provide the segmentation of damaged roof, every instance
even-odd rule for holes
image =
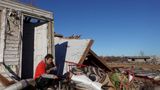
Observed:
[[[104,67],[109,71],[111,71],[111,68],[108,66],[106,61],[99,58],[99,57],[94,51],[90,49],[89,53],[90,53],[97,59],[95,60],[99,60],[97,61],[101,63],[101,65],[99,66]]]
[[[28,15],[29,14],[34,15],[40,17],[51,19],[53,19],[53,13],[48,11],[33,7],[34,6],[31,6],[20,3],[10,0],[0,0],[0,9],[7,8],[18,10],[22,12],[23,12],[23,13]]]
[[[55,56],[56,60],[55,60],[58,65],[59,69],[61,67],[65,67],[60,69],[64,69],[59,71],[61,71],[62,72],[63,70],[63,73],[67,72],[68,68],[68,63],[65,62],[70,62],[69,64],[73,62],[75,64],[84,64],[84,63],[86,60],[88,55],[92,55],[93,58],[94,56],[94,61],[93,59],[91,60],[95,62],[93,63],[98,63],[99,66],[97,67],[104,67],[108,69],[106,70],[109,70],[110,72],[110,70],[106,64],[106,62],[105,62],[98,57],[91,49],[92,43],[93,45],[93,40],[89,39],[72,39],[64,38],[56,37],[54,38],[55,42],[54,41],[55,45]]]

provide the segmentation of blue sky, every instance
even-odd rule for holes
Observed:
[[[64,35],[65,36],[69,36],[73,34],[82,35],[82,38],[90,38],[94,40],[94,44],[93,44],[92,48],[98,55],[117,56],[126,55],[124,56],[131,55],[139,55],[140,51],[144,52],[144,55],[160,55],[160,37],[159,39],[160,31],[160,0],[33,0],[35,6],[46,10],[52,11],[54,14],[54,24],[55,28],[54,28],[56,32]],[[28,2],[28,0],[23,0],[24,2]]]

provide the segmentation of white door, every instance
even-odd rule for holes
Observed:
[[[44,59],[44,58],[47,53],[47,30],[48,24],[47,23],[36,27],[35,26],[35,30],[34,43],[34,72],[35,74],[35,70],[38,63],[43,59]]]

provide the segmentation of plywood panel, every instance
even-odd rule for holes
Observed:
[[[67,39],[56,37],[55,38],[55,51],[56,63],[59,71],[57,72],[60,74],[62,74],[63,71],[63,74],[67,72],[69,68],[68,63],[63,63],[66,61],[72,62],[77,64],[79,63],[86,52],[90,52],[88,51],[87,51],[90,45],[90,43],[93,41],[90,39]]]

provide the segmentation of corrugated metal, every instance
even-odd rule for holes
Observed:
[[[56,63],[58,66],[58,68],[59,72],[57,72],[62,74],[62,72],[65,73],[67,72],[69,68],[68,65],[70,65],[66,63],[64,64],[65,61],[73,62],[78,64],[84,55],[86,51],[88,48],[88,47],[92,41],[91,39],[67,39],[63,38],[55,37],[54,41],[55,40],[54,44],[55,42],[55,51]],[[60,68],[63,67],[65,68]]]

